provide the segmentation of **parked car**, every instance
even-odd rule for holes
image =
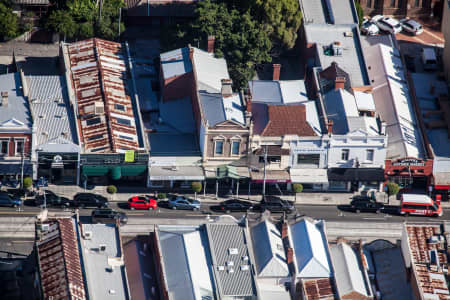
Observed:
[[[276,196],[266,196],[261,202],[260,207],[261,211],[268,210],[271,212],[276,213],[280,212],[293,213],[295,210],[295,206],[290,202],[282,199]]]
[[[440,195],[436,195],[436,200],[431,199],[428,195],[414,194],[403,194],[401,197],[400,214],[408,216],[409,215],[422,215],[427,216],[438,217],[443,215],[443,210],[441,206],[440,199]]]
[[[394,18],[377,15],[378,16],[373,17],[372,19],[381,30],[388,32],[392,34],[396,34],[402,31],[402,27],[398,20],[394,19]]]
[[[245,212],[253,209],[253,205],[251,202],[240,200],[235,199],[232,199],[221,202],[219,205],[219,210],[224,211],[227,213],[232,212]]]
[[[402,27],[403,31],[410,33],[414,35],[419,35],[423,33],[423,29],[422,25],[418,22],[414,20],[410,19],[403,19],[399,21]]]
[[[2,182],[1,184],[5,186],[13,188],[17,188],[19,185],[19,181],[17,179],[10,177],[12,178],[8,178],[3,181]]]
[[[121,225],[123,225],[127,223],[128,219],[127,215],[125,213],[116,211],[112,209],[108,208],[103,208],[101,209],[96,209],[92,211],[91,216],[92,223],[114,224],[118,221],[119,221]]]
[[[352,210],[356,211],[357,213],[362,212],[374,212],[378,213],[384,208],[384,204],[376,201],[376,200],[366,196],[355,196],[351,202],[350,205]]]
[[[48,187],[48,180],[44,177],[40,177],[36,182],[35,180],[34,187],[38,188],[43,187]]]
[[[85,208],[86,207],[95,207],[102,208],[100,207],[106,208],[108,205],[108,199],[103,196],[98,194],[88,193],[77,193],[74,197],[74,201],[73,203],[75,207]]]
[[[157,204],[156,200],[147,196],[134,196],[128,200],[128,206],[131,210],[140,209],[149,210],[153,210],[157,208]]]
[[[377,25],[375,23],[368,19],[365,19],[363,22],[360,30],[362,34],[369,35],[371,36],[376,35],[379,33],[379,29]]]
[[[199,210],[200,208],[200,201],[187,198],[183,196],[172,197],[168,202],[168,207],[174,209],[180,209]]]
[[[65,197],[62,197],[57,195],[53,192],[49,190],[44,190],[44,193],[41,195],[37,195],[35,198],[34,202],[36,206],[43,206],[45,202],[46,206],[55,206],[67,208],[73,205],[73,201]]]
[[[0,195],[0,206],[15,207],[17,207],[21,205],[22,203],[22,201],[18,199],[12,198],[11,198],[9,194],[4,192],[1,192]]]

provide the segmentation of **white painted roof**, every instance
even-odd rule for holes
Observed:
[[[372,84],[376,110],[387,125],[386,129],[388,136],[387,158],[391,159],[405,157],[410,157],[423,158],[423,145],[421,141],[420,131],[417,125],[409,91],[398,50],[383,44],[379,44],[365,48],[366,58],[369,74]]]
[[[228,73],[226,61],[224,58],[216,58],[210,53],[204,51],[194,47],[193,62],[195,66],[195,70],[197,78],[197,87],[199,91],[206,91],[210,93],[217,93],[221,91],[222,84],[221,80],[230,78]]]
[[[340,243],[330,247],[331,256],[333,263],[334,271],[334,275],[338,292],[341,297],[349,294],[355,292],[361,295],[368,297],[371,295],[367,290],[363,272],[356,254],[352,248],[347,243]]]
[[[413,203],[428,204],[432,204],[433,202],[433,201],[429,196],[420,194],[403,194],[402,197],[402,202],[405,203]]]
[[[375,111],[375,107],[374,100],[372,94],[367,93],[359,91],[354,91],[354,95],[356,100],[356,103],[358,110],[362,111]]]
[[[297,277],[304,278],[331,277],[331,270],[329,262],[329,257],[327,247],[327,243],[324,235],[318,225],[306,220],[302,220],[290,226],[289,227],[291,244],[293,247],[295,260],[294,261],[297,272]]]
[[[306,107],[306,120],[311,127],[315,132],[318,136],[322,134],[322,132],[320,124],[319,117],[315,101],[309,101],[301,103]]]

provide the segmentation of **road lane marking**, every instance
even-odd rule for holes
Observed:
[[[147,215],[149,214],[141,213],[125,213],[128,215],[137,215],[135,216],[142,215]]]
[[[383,217],[366,217],[361,219],[370,220],[385,220],[385,218]]]
[[[14,243],[33,243],[36,241],[34,240],[14,240],[10,242]]]
[[[223,216],[219,214],[185,214],[184,216],[202,217],[208,217],[206,216],[212,217]]]
[[[36,215],[40,212],[33,212],[17,211],[0,211],[0,214],[4,214],[7,215],[11,214],[20,215]]]
[[[432,33],[432,32],[425,29],[424,28],[424,32],[428,34],[442,42],[444,42],[446,41],[442,38]]]

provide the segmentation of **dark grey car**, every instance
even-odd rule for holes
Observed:
[[[14,199],[10,197],[7,193],[2,192],[1,194],[0,192],[0,206],[15,207],[17,207],[21,205],[22,203],[22,201],[18,199]]]

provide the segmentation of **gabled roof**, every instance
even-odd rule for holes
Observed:
[[[255,111],[254,117],[255,119],[255,123],[261,123],[255,126],[255,133],[264,136],[283,136],[288,134],[302,136],[317,136],[316,132],[311,128],[306,119],[306,107],[303,105],[267,105],[267,119],[264,118],[264,108],[262,111],[257,104],[252,105],[252,112]],[[257,129],[263,130],[258,133]],[[260,115],[261,119],[258,119]]]
[[[197,87],[198,91],[205,91],[211,93],[220,93],[222,85],[221,79],[230,79],[228,72],[226,61],[224,58],[217,58],[212,54],[197,48],[193,48],[193,64],[195,65],[195,69],[197,82]]]
[[[41,285],[44,298],[58,300],[73,299],[82,300],[87,299],[84,284],[82,268],[81,267],[74,220],[71,218],[63,218],[48,222],[49,226],[49,230],[45,232],[40,241],[37,242],[38,261],[40,272]]]
[[[30,109],[27,101],[23,95],[22,90],[22,85],[20,75],[19,73],[11,73],[7,74],[0,75],[0,92],[8,92],[8,102],[7,106],[3,105],[0,105],[0,123],[2,127],[19,127],[25,129],[29,129],[32,127],[32,123]]]
[[[327,248],[327,243],[321,228],[318,227],[318,224],[314,224],[309,221],[304,219],[290,226],[289,227],[291,244],[293,247],[295,260],[294,261],[298,278],[306,278],[331,277],[331,270],[329,262],[329,256]]]
[[[201,108],[204,116],[208,122],[209,126],[212,127],[223,122],[228,121],[233,121],[242,125],[245,125],[244,114],[244,110],[239,94],[234,94],[231,96],[226,97],[219,93],[213,93],[199,92]]]
[[[280,231],[276,227],[273,223],[265,220],[252,228],[251,232],[253,243],[253,247],[256,263],[258,277],[282,277],[289,276],[289,270],[287,265],[286,258]]]
[[[354,250],[346,243],[339,243],[339,244],[331,246],[330,249],[337,289],[340,296],[342,297],[351,293],[357,293],[368,298],[371,294],[367,289],[370,283],[366,283],[362,267]]]
[[[58,152],[73,153],[80,152],[80,147],[72,142],[61,137],[60,137],[49,140],[48,139],[47,143],[39,145],[36,150],[38,151],[49,152]]]

